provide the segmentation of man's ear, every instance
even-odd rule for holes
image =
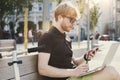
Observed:
[[[58,20],[62,20],[63,18],[60,14],[58,17]]]

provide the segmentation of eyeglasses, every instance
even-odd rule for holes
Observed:
[[[65,17],[69,19],[71,23],[73,23],[77,20],[74,18],[63,15],[61,16]]]

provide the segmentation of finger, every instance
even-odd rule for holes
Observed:
[[[85,67],[89,67],[88,64],[84,64],[82,65],[79,66]]]
[[[86,53],[86,57],[88,58],[92,51],[88,51],[88,53]]]
[[[93,54],[89,54],[88,59],[92,59],[95,55]]]
[[[81,67],[79,70],[82,72],[85,72],[89,70],[89,68],[85,68]]]
[[[98,48],[94,49],[97,51],[100,49]]]
[[[91,53],[90,55],[89,53],[89,56],[94,57],[95,54]]]
[[[82,69],[88,70],[89,68],[89,66],[82,66]]]
[[[90,67],[87,65],[82,65],[77,67],[82,70],[87,69]]]
[[[89,56],[94,57],[95,53],[94,51],[94,53],[92,52],[91,52],[87,54],[87,58],[91,57]]]
[[[89,52],[88,50],[86,54],[88,54],[92,52],[92,50],[89,50]]]
[[[95,51],[96,52],[100,49],[98,48],[92,49]]]
[[[81,71],[86,72],[90,69],[86,68],[88,69],[84,69]]]
[[[95,54],[96,52],[96,50],[94,50],[93,49],[92,54]]]

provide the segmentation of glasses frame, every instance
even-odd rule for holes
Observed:
[[[76,22],[76,18],[71,17],[63,15],[62,16],[67,18],[71,21],[69,22],[72,23]]]

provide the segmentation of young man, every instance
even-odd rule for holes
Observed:
[[[87,71],[88,69],[88,65],[86,64],[80,64],[85,61],[87,57],[86,57],[87,55],[89,60],[90,58],[91,60],[94,56],[94,54],[92,54],[92,52],[88,54],[87,52],[86,55],[86,56],[83,57],[78,59],[75,58],[71,49],[71,45],[69,41],[66,40],[66,36],[65,32],[69,32],[72,29],[77,17],[77,12],[75,8],[71,5],[67,3],[61,3],[56,9],[54,15],[56,23],[52,28],[39,39],[38,46],[43,45],[45,45],[44,50],[39,53],[38,58],[38,69],[40,76],[40,80],[66,80],[70,77],[79,77],[81,78],[78,79],[81,80],[85,79],[88,80],[120,80],[118,73],[115,71],[113,67],[107,67],[105,68],[101,71],[88,75],[81,77],[80,77],[80,76],[84,75]],[[73,66],[76,65],[75,67]]]

